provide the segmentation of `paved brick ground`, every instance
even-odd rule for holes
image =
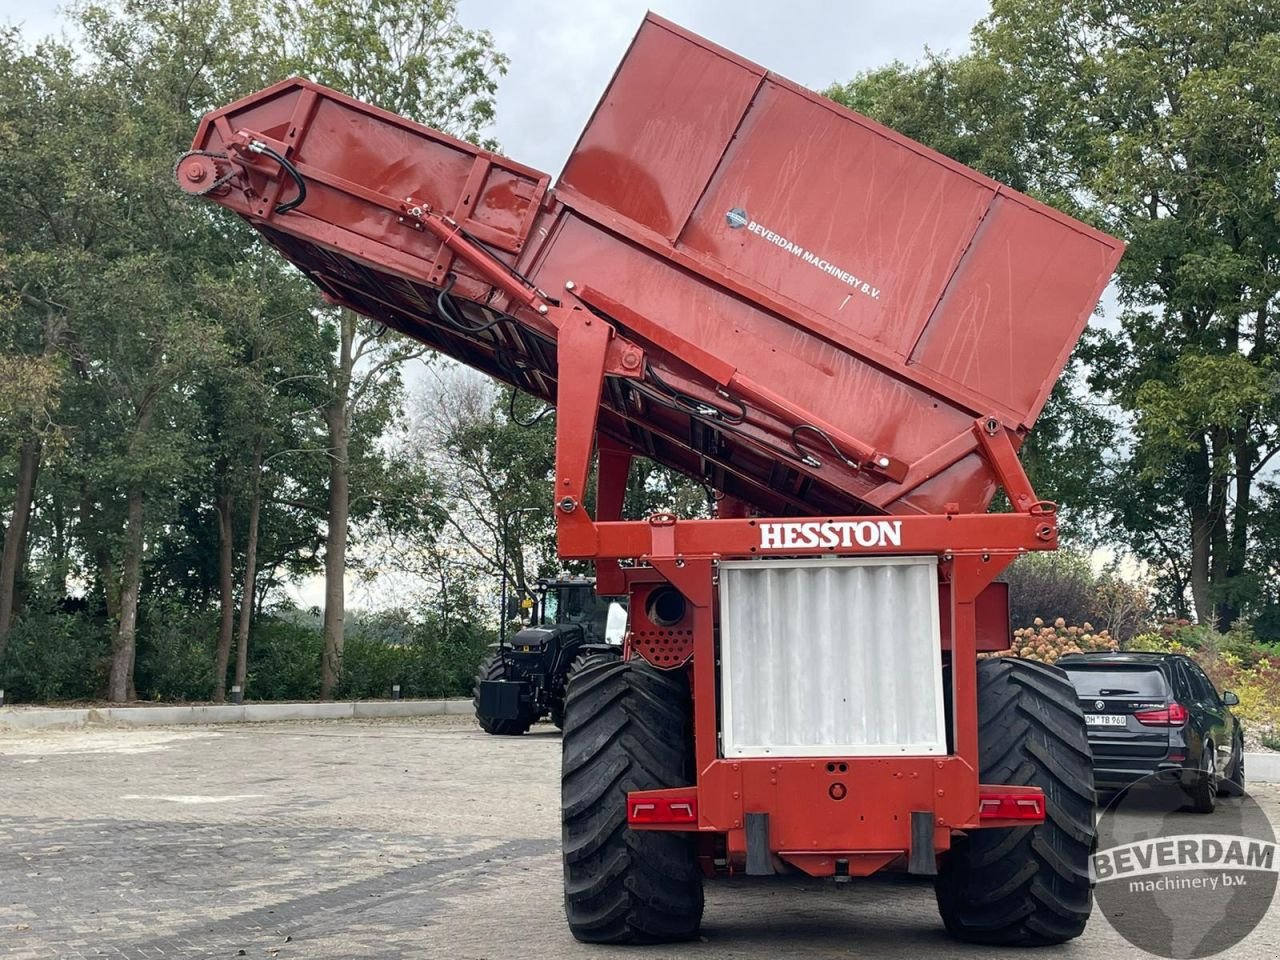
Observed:
[[[108,730],[0,736],[0,958],[113,958],[437,958],[682,957],[986,957],[987,950],[962,948],[943,937],[929,885],[902,880],[854,883],[843,889],[790,881],[738,887],[711,884],[702,943],[631,953],[594,950],[573,943],[562,922],[558,854],[558,737],[549,728],[515,740],[484,737],[463,718],[430,718],[418,721],[300,723],[199,730]],[[1106,958],[1135,954],[1097,914],[1084,938],[1061,950],[1036,953],[1039,957]],[[1280,957],[1280,921],[1274,913],[1232,957]],[[1276,821],[1280,791],[1262,787],[1257,794]]]

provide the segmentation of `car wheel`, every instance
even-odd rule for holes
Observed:
[[[1216,747],[1210,741],[1203,744],[1201,768],[1191,785],[1185,789],[1190,802],[1186,805],[1186,809],[1198,813],[1207,814],[1215,811],[1218,792],[1218,781],[1214,759]]]

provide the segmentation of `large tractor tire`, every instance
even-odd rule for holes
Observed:
[[[524,712],[516,718],[497,718],[484,715],[480,710],[479,683],[485,680],[500,680],[504,678],[504,666],[499,653],[492,653],[481,663],[473,690],[473,700],[477,722],[485,732],[494,735],[518,736],[527,732],[537,718],[530,711]]]
[[[571,679],[566,700],[562,748],[562,834],[566,916],[575,939],[591,943],[665,943],[692,940],[698,935],[703,909],[701,876],[693,833],[631,830],[627,824],[626,803],[628,791],[683,786],[693,782],[691,702],[685,671],[659,671],[642,660],[621,661],[603,656],[587,663]]]
[[[1039,786],[1047,797],[1045,822],[1032,828],[979,829],[957,839],[939,871],[936,883],[937,904],[948,933],[963,941],[995,945],[1033,946],[1063,943],[1082,934],[1092,908],[1089,859],[1095,836],[1095,799],[1091,754],[1076,693],[1062,669],[1037,662],[1012,658],[991,658],[977,663],[980,783]]]
[[[597,651],[580,654],[574,658],[566,672],[565,681],[566,698],[568,686],[573,676],[582,670],[590,663],[616,661],[621,658],[620,652],[601,652]],[[564,722],[564,701],[552,705],[550,712],[551,721],[558,728],[563,730]]]

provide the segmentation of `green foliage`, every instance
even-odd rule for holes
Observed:
[[[1260,659],[1271,654],[1274,650],[1258,641],[1250,625],[1240,620],[1224,634],[1206,625],[1193,624],[1185,620],[1165,620],[1159,628],[1134,637],[1124,646],[1126,650],[1202,654],[1207,658],[1230,656],[1246,666],[1252,666]]]
[[[401,365],[421,348],[319,303],[314,287],[265,247],[244,223],[184,196],[171,179],[174,160],[187,149],[201,114],[292,73],[303,73],[463,137],[479,138],[492,120],[497,81],[507,64],[487,34],[460,25],[453,0],[321,0],[306,4],[228,0],[179,5],[162,0],[81,0],[68,10],[71,40],[32,43],[13,28],[0,28],[0,323],[0,535],[12,503],[17,449],[39,441],[39,479],[20,592],[50,608],[83,584],[106,605],[97,625],[124,651],[134,642],[126,625],[139,609],[134,676],[138,697],[205,698],[212,684],[211,628],[219,599],[219,517],[229,518],[233,582],[240,589],[252,501],[262,505],[254,592],[263,595],[319,568],[330,532],[346,529],[329,515],[328,483],[335,463],[349,474],[352,541],[395,536],[406,551],[425,548],[441,522],[430,485],[383,442],[388,426],[403,415]],[[58,661],[84,661],[87,634],[54,615],[59,652],[36,649],[32,624],[44,615],[38,602],[19,622],[18,649],[7,667],[53,696],[90,695],[90,682],[72,690]],[[290,696],[313,695],[304,671],[319,672],[309,635],[268,620],[250,665],[257,687]]]
[[[448,635],[443,633],[440,621],[434,616],[421,623],[409,620],[406,611],[392,610],[358,619],[348,634],[344,675],[340,695],[351,699],[388,697],[394,684],[400,684],[402,697],[457,697],[470,695],[479,663],[495,638],[493,631],[468,622],[452,624]]]
[[[312,700],[319,696],[320,685],[320,662],[323,640],[318,623],[309,625],[273,616],[260,616],[255,626],[249,650],[246,698],[257,700]]]
[[[26,615],[16,623],[4,657],[0,664],[0,688],[4,689],[6,702],[14,703],[81,700],[101,697],[105,693],[110,645],[109,629],[102,620],[87,613],[57,613],[40,612]]]
[[[1136,442],[1125,452],[1119,469],[1140,479],[1121,488],[1155,495],[1144,503],[1128,503],[1115,514],[1145,558],[1177,568],[1170,584],[1189,587],[1199,618],[1225,630],[1250,603],[1249,538],[1257,501],[1252,482],[1278,438],[1279,410],[1273,381],[1275,296],[1280,289],[1280,258],[1276,257],[1280,201],[1274,189],[1280,119],[1276,97],[1280,67],[1280,7],[1228,0],[1133,5],[1112,0],[1000,1],[976,36],[978,55],[1002,65],[1037,137],[1098,221],[1122,234],[1131,244],[1116,278],[1124,310],[1117,331],[1099,331],[1083,354],[1092,367],[1091,384],[1133,417]],[[1168,549],[1165,509],[1175,504],[1189,550]]]
[[[1127,645],[1127,649],[1185,654],[1196,660],[1219,691],[1232,691],[1240,698],[1240,704],[1232,710],[1244,723],[1246,732],[1260,736],[1264,746],[1275,750],[1276,737],[1280,732],[1280,653],[1274,647],[1258,643],[1247,624],[1238,623],[1225,633],[1183,621],[1169,621],[1158,630],[1136,637]]]
[[[286,75],[297,72],[363,100],[474,142],[493,119],[497,79],[506,72],[507,57],[496,50],[489,32],[466,29],[457,21],[455,0],[314,0],[307,4],[276,0],[261,11],[269,58]]]
[[[193,611],[175,599],[148,599],[141,610],[135,679],[139,699],[165,701],[205,700],[212,686],[213,662],[213,642],[216,630],[216,612],[207,608]]]
[[[387,699],[397,683],[404,698],[469,697],[477,666],[496,638],[493,629],[463,618],[444,625],[436,613],[417,618],[402,609],[352,617],[346,650],[346,667],[338,694],[342,699]],[[111,630],[102,616],[87,610],[27,612],[16,624],[6,656],[0,663],[0,686],[10,704],[104,699],[106,692]],[[136,677],[139,700],[174,702],[207,701],[212,684],[213,648],[217,626],[217,610],[207,607],[192,611],[175,601],[157,600],[145,604],[139,630]],[[323,640],[318,617],[297,611],[282,610],[257,619],[251,640],[246,698],[253,700],[315,700],[320,694],[319,666]]]

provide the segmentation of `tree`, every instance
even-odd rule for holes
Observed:
[[[1085,356],[1093,368],[1091,383],[1131,415],[1136,441],[1124,460],[1127,473],[1168,479],[1190,544],[1189,585],[1198,619],[1226,629],[1247,604],[1249,542],[1258,476],[1280,445],[1274,376],[1276,295],[1280,287],[1280,199],[1277,195],[1280,56],[1280,7],[1241,0],[1123,3],[1106,0],[1012,3],[1001,0],[977,35],[981,53],[1002,66],[1032,117],[1032,130],[1071,178],[1064,184],[1088,196],[1097,221],[1119,231],[1131,244],[1117,275],[1124,312],[1117,332],[1099,332]],[[1135,518],[1131,528],[1142,534],[1154,518]]]
[[[167,3],[136,1],[109,8],[86,3],[73,11],[87,56],[85,63],[60,44],[48,43],[4,59],[6,128],[19,138],[0,164],[0,179],[11,201],[0,216],[12,286],[21,292],[19,324],[28,331],[44,328],[46,351],[55,345],[69,369],[62,404],[71,451],[60,492],[71,488],[79,504],[73,524],[95,593],[103,599],[112,626],[112,661],[108,695],[115,701],[131,697],[138,615],[149,530],[163,528],[197,476],[191,396],[229,357],[219,318],[207,306],[209,289],[234,282],[241,259],[225,228],[186,200],[169,182],[173,158],[187,144],[194,119],[223,97],[246,63],[247,44],[234,42],[234,23],[250,5],[238,1],[177,10]],[[33,484],[17,484],[24,497]]]
[[[527,595],[535,579],[563,573],[556,551],[554,517],[555,411],[537,400],[494,383],[476,372],[449,363],[433,366],[431,381],[417,395],[414,406],[418,411],[404,440],[409,455],[431,479],[439,494],[443,526],[471,562],[471,574],[492,582],[507,579],[516,595]],[[709,491],[702,484],[639,456],[633,462],[623,506],[624,516],[637,518],[668,510],[686,518],[710,515]],[[589,509],[594,511],[596,477],[592,476],[587,495]]]
[[[83,525],[94,528],[98,570],[113,618],[114,646],[111,695],[125,698],[131,673],[141,555],[145,476],[157,461],[150,440],[174,371],[190,360],[187,338],[174,334],[190,318],[164,279],[166,264],[154,255],[152,243],[139,243],[141,222],[163,217],[164,200],[157,198],[146,166],[126,161],[102,169],[103,157],[126,157],[137,140],[120,134],[130,128],[118,91],[104,75],[91,76],[77,70],[69,50],[49,43],[32,53],[5,59],[6,112],[18,139],[15,150],[6,150],[0,180],[11,199],[0,227],[7,239],[11,282],[21,293],[19,321],[27,331],[57,327],[59,335],[43,339],[66,350],[73,375],[66,388],[66,402],[81,418],[69,432],[72,443],[87,443],[100,455],[96,467],[119,466],[118,483],[101,483],[109,474],[91,469],[81,472]],[[21,501],[34,499],[35,463],[18,485]],[[119,203],[121,195],[137,201],[137,207]]]
[[[433,366],[430,381],[417,393],[415,417],[405,439],[409,455],[439,489],[443,521],[451,537],[471,559],[472,575],[492,582],[507,577],[517,595],[527,595],[535,577],[553,575],[557,569],[552,511],[554,458],[554,420],[549,413],[537,420],[533,409],[540,405],[525,397],[510,398],[509,388],[501,388],[475,372],[450,363]]]
[[[54,307],[37,302],[43,321],[33,329],[19,321],[16,305],[31,295],[25,290],[8,289],[4,261],[0,258],[0,447],[13,456],[14,489],[8,523],[0,526],[0,660],[3,660],[14,615],[19,611],[19,589],[40,463],[46,446],[60,436],[54,419],[63,371],[55,352],[61,332],[60,312]],[[0,462],[9,467],[7,455]]]
[[[496,75],[506,64],[487,36],[458,26],[452,3],[363,2],[171,4],[165,0],[112,0],[73,6],[76,48],[54,42],[26,49],[15,30],[0,33],[0,185],[7,200],[0,212],[0,445],[0,622],[21,604],[25,559],[34,556],[44,579],[41,616],[68,602],[109,627],[114,659],[107,693],[117,699],[131,695],[140,600],[173,598],[201,611],[218,606],[217,631],[209,637],[213,697],[223,696],[233,648],[237,683],[245,684],[251,623],[266,593],[328,561],[329,695],[341,670],[344,567],[348,542],[423,522],[430,509],[418,477],[390,458],[381,435],[401,415],[401,365],[424,350],[351,314],[320,306],[313,286],[261,246],[255,233],[239,220],[179,193],[170,174],[201,114],[289,74],[301,72],[472,139],[491,119]],[[54,472],[38,468],[61,443],[69,450]],[[65,596],[84,585],[84,599]]]
[[[202,404],[206,458],[218,488],[213,492],[217,534],[217,580],[220,612],[214,664],[212,700],[219,703],[225,696],[227,669],[234,641],[236,660],[234,683],[243,693],[247,679],[247,652],[257,577],[257,559],[265,487],[271,487],[268,469],[287,467],[294,490],[315,491],[323,483],[324,473],[315,469],[324,452],[317,444],[306,445],[305,434],[319,424],[318,408],[323,405],[323,370],[328,345],[315,318],[316,296],[307,283],[275,261],[255,257],[242,265],[234,284],[219,285],[209,291],[210,304],[221,317],[232,361],[202,385],[198,395]],[[238,630],[236,626],[236,554],[242,554]],[[203,555],[213,555],[212,543],[199,541]]]
[[[39,469],[46,442],[57,433],[53,420],[62,373],[56,352],[63,328],[61,307],[40,297],[45,292],[39,280],[47,265],[14,239],[39,228],[43,213],[21,191],[12,197],[8,214],[0,218],[0,448],[6,473],[14,478],[13,495],[0,549],[0,660],[4,655],[13,618],[19,607],[19,590]],[[28,124],[38,122],[38,104],[46,85],[58,82],[48,71],[35,69],[38,63],[22,50],[16,30],[0,29],[0,191],[24,185],[32,171],[31,158],[20,156]],[[47,57],[65,61],[65,51],[58,50]]]
[[[300,72],[356,97],[466,139],[476,139],[492,119],[498,77],[505,72],[507,59],[495,50],[488,32],[468,30],[457,22],[455,0],[433,0],[425,5],[405,0],[318,0],[308,5],[279,2],[270,8],[264,28],[268,56],[286,72]],[[360,407],[382,390],[396,390],[400,366],[427,351],[343,308],[334,321],[338,347],[328,368],[329,401],[324,412],[328,435],[330,472],[325,563],[324,653],[320,696],[330,698],[341,678],[345,611],[345,576],[350,517],[352,429]]]
[[[1094,391],[1117,407],[1134,440],[1114,450],[1104,482],[1093,482],[1124,541],[1142,557],[1167,569],[1166,586],[1189,589],[1198,618],[1224,628],[1249,605],[1257,578],[1248,566],[1259,476],[1280,446],[1280,420],[1274,378],[1276,295],[1280,288],[1279,199],[1276,192],[1280,7],[1241,0],[1142,0],[995,0],[991,16],[975,29],[973,53],[866,76],[834,92],[959,158],[1125,238],[1130,246],[1116,277],[1121,306],[1118,330],[1094,329],[1078,353]],[[1190,559],[1182,570],[1177,542],[1186,542]]]

